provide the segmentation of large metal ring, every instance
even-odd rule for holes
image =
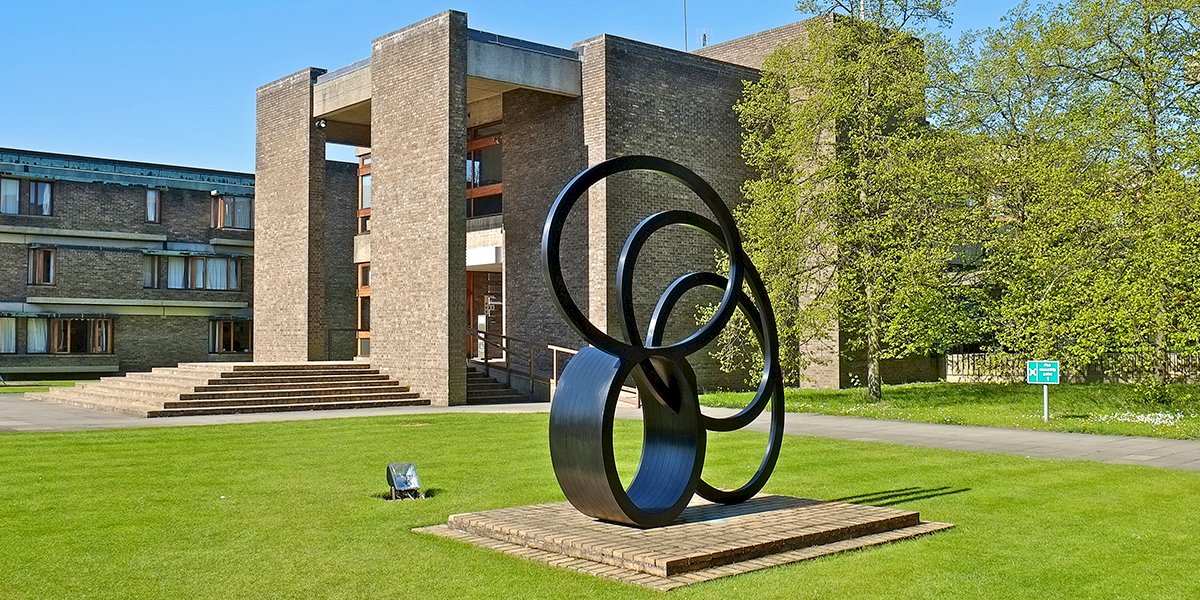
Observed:
[[[629,156],[605,161],[580,173],[564,188],[552,206],[543,230],[542,255],[547,285],[565,321],[591,346],[572,358],[560,376],[550,414],[550,452],[556,476],[568,500],[581,512],[600,519],[648,528],[669,524],[682,512],[695,492],[714,502],[739,503],[761,491],[776,464],[782,442],[784,413],[782,377],[778,359],[778,334],[765,285],[744,252],[732,215],[717,193],[695,173],[674,162],[650,156]],[[665,211],[648,216],[634,228],[621,251],[616,274],[618,304],[625,342],[610,336],[587,319],[569,294],[562,274],[560,252],[562,229],[571,208],[591,185],[612,174],[634,170],[648,170],[672,176],[696,193],[714,215],[715,220],[687,211]],[[695,374],[686,358],[713,341],[739,308],[748,319],[763,352],[764,368],[754,399],[737,414],[722,418],[703,415],[700,409]],[[638,256],[647,241],[658,229],[679,224],[701,231],[713,239],[729,256],[729,276],[706,272],[690,273],[675,280],[657,301],[643,342],[634,314],[632,296],[633,274]],[[769,401],[771,408],[771,425],[767,447],[758,469],[746,484],[732,490],[719,489],[702,480],[707,431],[731,431],[744,427],[763,413]],[[616,403],[626,380],[632,376],[643,398],[644,438],[637,473],[627,488],[622,484],[616,468],[612,437]],[[673,308],[688,291],[702,287],[724,290],[715,314],[694,332],[674,344],[663,344],[666,326]]]

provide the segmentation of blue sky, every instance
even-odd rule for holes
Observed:
[[[439,2],[416,0],[296,1],[62,0],[54,2],[5,2],[3,32],[0,36],[0,146],[245,171],[254,168],[254,89],[260,85],[309,65],[333,69],[368,56],[371,39],[451,7],[468,13],[470,27],[563,47],[604,32],[675,48],[684,46],[682,0],[564,0]],[[804,18],[789,0],[688,0],[689,43],[694,49],[703,31],[716,43]],[[948,33],[994,25],[1018,0],[960,0],[955,10],[956,23]]]

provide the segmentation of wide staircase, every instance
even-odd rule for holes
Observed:
[[[300,363],[183,363],[175,367],[156,368],[149,372],[133,372],[121,377],[106,377],[98,380],[27,396],[44,401],[147,417],[161,417],[314,410],[353,409],[421,405],[430,404],[415,392],[365,363],[331,361]]]

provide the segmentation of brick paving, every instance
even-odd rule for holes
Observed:
[[[456,539],[524,558],[624,582],[662,590],[931,533],[953,527],[945,523],[921,522],[918,512],[769,495],[762,495],[740,505],[716,505],[697,499],[672,526],[644,529],[598,521],[581,514],[565,502],[516,507],[450,516],[446,525],[417,529],[423,532]]]

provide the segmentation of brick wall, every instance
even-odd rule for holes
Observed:
[[[739,201],[741,184],[753,175],[740,156],[741,130],[732,106],[740,97],[744,81],[757,77],[756,70],[611,36],[603,36],[581,43],[584,89],[584,135],[591,165],[603,159],[630,154],[651,154],[677,161],[705,178],[730,206]],[[590,307],[593,318],[604,315],[611,335],[622,331],[615,306],[615,268],[618,255],[633,226],[652,213],[668,209],[684,209],[712,217],[697,197],[680,184],[663,176],[639,173],[615,175],[589,192]],[[674,226],[655,235],[641,252],[634,280],[634,303],[642,336],[655,302],[668,283],[686,272],[714,269],[716,245],[702,234]],[[670,322],[668,341],[674,341],[696,328],[694,306],[719,299],[719,291],[696,291],[684,296]],[[721,374],[714,361],[703,351],[691,357],[701,385],[705,389],[743,387],[743,374]]]
[[[505,92],[503,99],[504,139],[503,143],[505,256],[504,277],[506,331],[508,335],[544,343],[576,347],[582,343],[557,312],[545,283],[540,251],[541,233],[550,207],[562,187],[585,167],[587,159],[583,141],[582,100],[528,90]],[[581,201],[573,210],[564,229],[562,256],[564,272],[576,303],[587,312],[587,205]],[[541,369],[549,370],[548,357],[543,351]]]
[[[206,243],[214,237],[247,240],[253,240],[253,231],[211,228],[212,197],[209,192],[189,190],[169,189],[160,192],[160,223],[146,223],[146,187],[106,183],[87,183],[55,180],[52,184],[52,216],[0,214],[0,224],[27,227],[165,235],[171,241]],[[21,198],[28,196],[29,180],[20,180]]]
[[[412,385],[436,405],[465,403],[465,362],[464,339],[466,327],[465,253],[465,179],[462,174],[466,136],[466,14],[448,11],[373,41],[372,51],[372,334],[371,363]]]
[[[756,69],[760,69],[768,56],[779,46],[803,37],[807,21],[803,21],[782,26],[718,44],[695,50],[694,54]]]
[[[258,308],[254,325],[256,359],[264,361],[301,360],[324,357],[324,269],[318,265],[324,249],[324,181],[325,177],[324,136],[312,123],[312,83],[323,70],[308,68],[259,88],[257,92],[256,121],[256,260],[265,267],[256,279],[254,293]]]
[[[325,304],[324,311],[329,332],[326,357],[336,360],[352,359],[356,352],[356,309],[357,271],[353,264],[353,240],[357,232],[358,185],[357,164],[328,161],[326,173],[326,214],[324,266],[325,280]]]

